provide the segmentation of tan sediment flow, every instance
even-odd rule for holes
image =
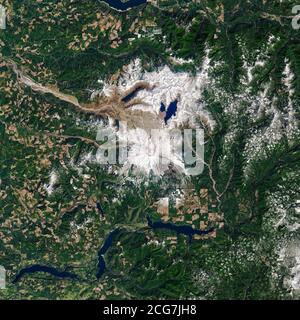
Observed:
[[[33,91],[45,94],[51,94],[60,100],[71,104],[76,107],[79,111],[86,113],[107,117],[127,122],[127,126],[130,128],[157,129],[162,127],[162,122],[158,115],[151,112],[146,112],[142,110],[132,110],[131,107],[138,105],[146,105],[140,98],[134,98],[125,103],[123,99],[138,89],[145,90],[150,90],[154,87],[145,81],[139,81],[130,88],[122,92],[114,85],[111,86],[111,92],[109,96],[104,95],[100,95],[92,102],[84,104],[80,104],[78,100],[75,96],[63,93],[56,86],[50,85],[43,85],[35,81],[23,72],[12,59],[5,60],[6,64],[12,68],[17,77],[18,81],[26,86],[30,87]]]
[[[81,108],[82,107],[79,103],[77,98],[74,96],[66,94],[60,92],[56,86],[48,85],[50,86],[44,86],[36,82],[20,70],[15,62],[9,59],[6,61],[9,66],[11,66],[14,72],[17,76],[18,81],[22,83],[26,86],[30,86],[33,91],[44,93],[49,93],[55,96],[59,99],[66,102],[70,103],[77,107]]]

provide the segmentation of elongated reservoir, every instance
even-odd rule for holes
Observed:
[[[102,276],[106,269],[106,264],[104,259],[104,255],[112,244],[115,236],[120,232],[120,229],[115,229],[109,234],[103,245],[100,249],[98,253],[98,264],[97,266],[98,270],[96,276],[98,280],[101,276]]]
[[[147,3],[147,0],[130,0],[126,1],[116,0],[101,0],[101,2],[105,2],[107,4],[112,8],[116,10],[122,11],[126,11],[138,6],[142,5]]]
[[[27,274],[31,274],[41,272],[50,274],[58,278],[66,279],[74,279],[78,277],[76,274],[68,272],[69,271],[60,271],[53,267],[42,265],[37,264],[21,269],[20,271],[16,276],[12,283],[15,283],[19,281],[23,276]]]
[[[191,239],[193,235],[206,235],[214,231],[214,228],[210,228],[206,230],[201,230],[195,229],[190,226],[186,225],[176,225],[171,223],[167,223],[160,221],[153,222],[150,218],[151,217],[147,216],[148,226],[153,229],[167,229],[175,232],[178,234],[182,234],[187,235]]]

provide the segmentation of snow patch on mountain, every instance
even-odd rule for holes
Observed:
[[[54,190],[54,187],[58,180],[58,175],[56,171],[52,171],[50,174],[49,184],[48,182],[48,184],[44,184],[44,188],[49,196],[53,194]]]
[[[286,270],[287,275],[284,278],[284,285],[289,292],[292,298],[300,298],[300,239],[294,239],[285,241],[280,249],[278,261],[280,265],[282,265]]]
[[[175,154],[169,151],[170,140],[169,136],[172,129],[184,126],[188,128],[202,128],[201,122],[212,132],[217,124],[210,113],[206,108],[205,104],[201,101],[204,88],[209,84],[208,69],[209,71],[209,60],[207,55],[200,70],[194,76],[187,72],[174,72],[167,66],[162,66],[151,72],[144,71],[140,59],[135,59],[128,65],[123,67],[123,71],[117,83],[117,87],[120,92],[124,92],[135,85],[139,81],[145,81],[154,87],[150,90],[138,90],[135,94],[135,98],[140,99],[144,103],[135,105],[130,108],[131,111],[141,111],[141,115],[143,122],[147,123],[147,114],[153,114],[153,118],[157,120],[157,126],[161,131],[159,133],[143,128],[126,128],[126,133],[116,130],[112,121],[110,127],[112,131],[117,135],[121,143],[128,143],[129,149],[127,159],[123,166],[123,173],[128,172],[131,168],[135,168],[137,172],[143,172],[147,174],[151,172],[157,175],[161,175],[170,168],[167,163],[171,164],[181,173],[186,174],[185,166],[182,159]],[[167,107],[176,100],[178,101],[176,113],[165,123],[162,118],[160,112],[161,102]],[[110,84],[104,83],[102,92],[97,92],[97,94],[111,95],[112,86]],[[164,159],[165,166],[161,164],[160,154]],[[98,154],[98,161],[101,161]],[[163,154],[160,153],[164,150]]]
[[[126,67],[124,72],[118,83],[118,87],[120,91],[124,91],[135,85],[137,81],[145,81],[155,86],[152,90],[141,90],[137,93],[136,97],[144,101],[146,105],[139,105],[132,107],[134,109],[151,112],[157,115],[162,101],[167,106],[176,99],[179,99],[177,114],[170,122],[170,127],[175,127],[187,122],[195,126],[194,120],[197,116],[202,116],[206,118],[212,130],[213,130],[216,124],[213,118],[201,101],[203,90],[209,83],[208,73],[209,65],[208,55],[204,60],[202,67],[194,76],[187,72],[174,72],[167,66],[163,66],[152,72],[142,71],[141,60],[137,59],[133,61]]]

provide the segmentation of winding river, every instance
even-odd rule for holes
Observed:
[[[66,267],[64,271],[60,271],[54,267],[36,264],[31,266],[21,269],[12,282],[13,283],[17,283],[23,276],[27,274],[31,274],[41,272],[50,274],[58,278],[65,279],[76,279],[79,277],[75,274],[67,271]],[[167,223],[160,221],[153,222],[147,215],[148,226],[153,229],[167,229],[173,231],[177,233],[177,235],[181,234],[188,235],[191,241],[193,235],[205,235],[210,233],[214,231],[214,228],[210,228],[206,230],[200,230],[194,229],[190,226],[184,225],[179,226],[171,223]],[[105,254],[113,243],[116,235],[121,231],[117,228],[111,232],[106,239],[102,246],[98,252],[98,259],[96,279],[100,279],[106,269],[106,263],[104,257]]]

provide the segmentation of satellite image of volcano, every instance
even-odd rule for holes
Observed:
[[[133,299],[148,300],[299,300],[300,294],[300,134],[299,122],[300,100],[300,2],[292,0],[102,0],[52,0],[40,1],[0,0],[0,300],[129,300]]]

